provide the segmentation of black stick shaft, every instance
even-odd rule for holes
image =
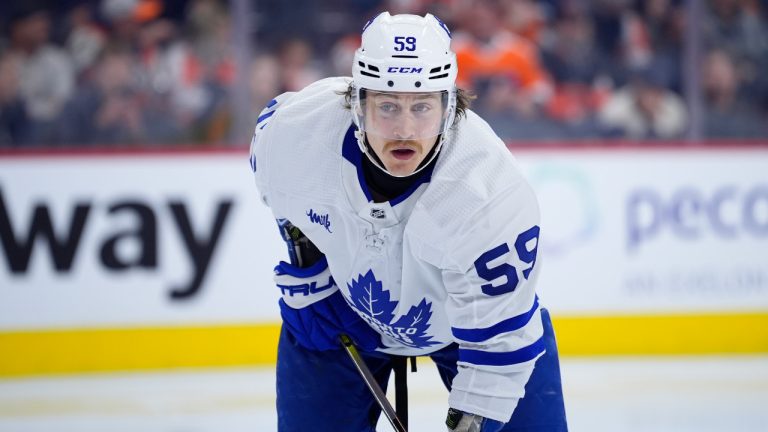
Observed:
[[[394,428],[396,432],[407,432],[405,427],[397,416],[396,412],[386,397],[386,396],[373,375],[368,368],[354,344],[347,335],[341,334],[340,338],[342,345],[348,354],[366,384],[386,417]]]

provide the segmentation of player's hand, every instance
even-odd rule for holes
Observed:
[[[476,414],[467,413],[462,411],[451,408],[449,408],[446,423],[449,432],[498,432],[505,424],[495,420],[489,419]]]
[[[273,278],[276,286],[281,292],[284,303],[295,309],[300,309],[326,298],[339,290],[331,274],[326,258],[322,256],[320,260],[310,267],[303,268],[281,261],[274,269],[274,274]]]
[[[291,263],[281,261],[274,269],[274,278],[276,286],[281,290],[282,298],[279,303],[284,326],[300,346],[310,349],[322,351],[341,348],[338,336],[343,333],[348,335],[362,351],[372,351],[379,346],[380,337],[348,304],[339,290],[332,276],[325,256],[295,227],[285,219],[279,219],[278,223],[288,246]]]
[[[286,304],[284,299],[280,299],[280,308],[284,326],[295,339],[299,345],[309,349],[321,351],[341,349],[339,338],[340,334],[347,334],[362,351],[373,351],[379,346],[380,335],[369,326],[357,313],[353,311],[340,292],[336,291],[328,297],[297,310]]]
[[[338,337],[343,333],[347,334],[361,350],[372,351],[377,347],[380,339],[379,334],[375,331],[352,309],[338,289],[328,267],[326,258],[322,257],[320,261],[308,268],[299,268],[284,262],[275,267],[275,282],[283,296],[279,303],[284,325],[297,342],[306,348],[321,351],[341,348]]]

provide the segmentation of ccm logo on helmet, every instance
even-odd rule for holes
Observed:
[[[424,68],[406,67],[389,67],[387,70],[388,73],[421,73],[423,69]]]

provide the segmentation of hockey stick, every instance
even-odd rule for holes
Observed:
[[[341,333],[340,337],[341,343],[355,365],[358,371],[385,415],[396,432],[407,432],[405,427],[397,416],[395,410],[389,402],[386,396],[373,375],[368,368],[353,342],[347,335]]]

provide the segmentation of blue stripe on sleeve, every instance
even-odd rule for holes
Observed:
[[[257,124],[270,117],[277,111],[274,110],[260,116],[257,120]]]
[[[270,108],[276,104],[277,102],[277,100],[276,99],[272,99],[266,106],[266,108]]]
[[[523,363],[532,360],[545,351],[545,344],[543,336],[531,345],[514,351],[506,352],[492,352],[468,349],[458,349],[459,356],[458,361],[478,365],[501,366]]]
[[[467,329],[452,327],[451,330],[454,336],[458,339],[469,342],[482,342],[502,333],[514,331],[524,327],[530,320],[535,313],[539,306],[538,297],[535,295],[534,303],[530,310],[522,314],[507,319],[487,328],[471,329]]]

